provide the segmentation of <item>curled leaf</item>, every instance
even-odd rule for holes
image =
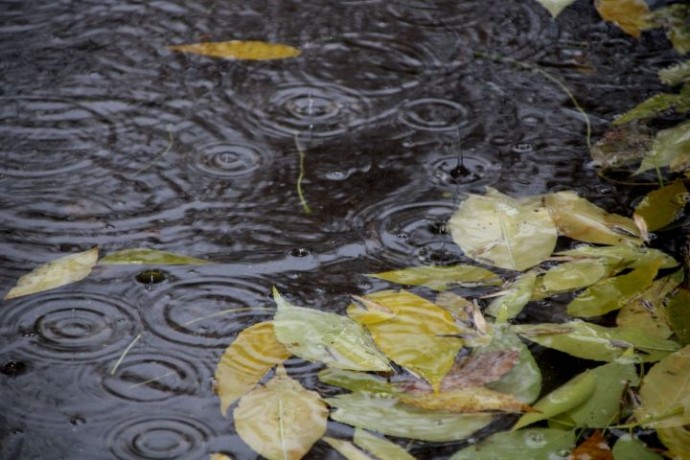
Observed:
[[[222,42],[206,42],[184,45],[168,46],[169,50],[190,53],[219,58],[243,60],[268,60],[292,58],[300,55],[301,51],[289,45],[259,41],[243,41],[234,40]]]

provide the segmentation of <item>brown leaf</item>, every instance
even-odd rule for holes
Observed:
[[[597,430],[586,440],[576,447],[568,458],[568,460],[613,460],[613,455],[609,446],[601,431]]]

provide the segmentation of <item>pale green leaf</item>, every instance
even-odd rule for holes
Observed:
[[[489,190],[486,195],[471,195],[459,205],[458,209],[451,218],[448,224],[453,240],[460,246],[467,256],[478,262],[502,268],[523,271],[542,262],[551,255],[557,241],[557,231],[549,213],[534,200],[516,200],[493,190]]]
[[[450,460],[499,460],[517,458],[533,460],[546,460],[565,459],[575,444],[575,432],[541,428],[533,428],[525,430],[496,433],[478,443],[462,449],[452,456]]]
[[[643,378],[639,394],[641,403],[635,410],[635,415],[638,422],[647,427],[678,427],[690,424],[690,346],[687,346],[667,356],[653,366]]]
[[[84,252],[68,255],[52,261],[40,266],[29,273],[20,277],[15,286],[5,295],[4,300],[41,292],[45,291],[80,281],[90,274],[93,267],[96,263],[98,259],[98,248],[93,248]]]
[[[618,439],[612,450],[614,460],[663,460],[664,457],[650,450],[638,439],[629,434],[625,434]]]
[[[549,297],[556,294],[574,291],[590,286],[610,275],[618,262],[612,259],[602,258],[597,259],[577,259],[557,265],[548,270],[539,280],[539,282],[535,288],[534,297],[539,298]]]
[[[449,312],[453,318],[465,345],[464,346],[472,348],[485,346],[492,340],[490,332],[487,328],[487,323],[477,303],[466,299],[452,292],[445,291],[440,293],[435,299],[435,303]]]
[[[535,411],[523,415],[516,423],[512,429],[514,431],[539,421],[546,420],[575,408],[582,404],[593,395],[596,388],[596,377],[589,371],[585,371],[570,380],[560,387],[554,390],[536,402],[533,406]]]
[[[401,447],[387,439],[375,436],[368,432],[359,428],[355,428],[353,440],[355,444],[369,452],[380,460],[414,460],[414,457]]]
[[[673,127],[658,132],[654,140],[652,148],[649,153],[645,156],[639,168],[634,174],[639,174],[646,171],[665,167],[669,167],[672,172],[678,172],[683,171],[687,168],[690,161],[690,119]]]
[[[259,41],[243,41],[234,40],[223,42],[204,42],[184,45],[168,46],[169,50],[220,58],[242,60],[268,60],[292,58],[300,55],[301,51],[289,45]]]
[[[600,316],[623,307],[630,299],[650,286],[657,274],[660,262],[638,268],[627,274],[604,279],[587,288],[568,304],[567,313],[572,316],[583,317],[589,317]]]
[[[493,300],[487,307],[486,312],[495,317],[497,323],[506,322],[519,314],[532,297],[537,278],[537,274],[533,272],[524,275],[516,279],[501,296]]]
[[[454,441],[464,439],[491,423],[493,416],[488,414],[456,414],[444,412],[434,412],[403,405],[395,398],[372,395],[367,393],[353,393],[339,396],[326,400],[329,404],[337,409],[330,414],[333,420],[359,428],[376,431],[385,435],[435,442]]]
[[[563,191],[545,195],[544,202],[551,213],[560,233],[575,240],[592,243],[610,245],[619,245],[623,244],[638,245],[642,244],[639,230],[632,219],[615,214],[609,213],[573,192]]]
[[[215,389],[221,401],[221,411],[224,416],[232,403],[254,388],[264,375],[274,366],[281,363],[290,356],[290,352],[276,339],[272,322],[262,322],[251,326],[242,331],[222,355],[215,372]]]
[[[655,231],[666,226],[677,218],[688,200],[688,191],[682,181],[675,181],[675,182],[651,192],[644,197],[636,207],[635,214],[643,218],[649,231]]]
[[[655,431],[662,442],[669,450],[674,460],[686,460],[690,459],[690,425],[685,425],[687,426],[668,428],[658,427]]]
[[[537,0],[541,5],[549,11],[553,18],[556,18],[561,12],[563,10],[572,3],[576,0]]]
[[[325,436],[323,440],[340,453],[344,457],[348,460],[374,460],[374,459],[362,451],[349,441]]]
[[[420,286],[424,286],[439,291],[443,291],[452,285],[471,286],[483,286],[500,285],[502,281],[497,275],[490,271],[481,267],[461,264],[453,266],[430,266],[414,267],[368,275],[377,278],[403,285]]]
[[[333,368],[325,368],[317,374],[320,381],[329,385],[337,386],[355,392],[366,392],[392,394],[397,392],[393,385],[383,378],[374,375],[369,373]]]
[[[595,0],[595,7],[603,19],[613,23],[630,35],[637,38],[641,37],[641,31],[650,27],[649,14],[649,8],[644,0]]]
[[[666,269],[678,266],[678,262],[667,254],[659,250],[645,247],[625,246],[598,246],[580,245],[574,249],[558,252],[557,255],[581,259],[593,258],[598,259],[605,259],[606,264],[617,265],[622,268],[639,268],[660,261],[660,269]]]
[[[260,386],[243,396],[234,412],[235,428],[240,438],[255,451],[270,460],[299,460],[310,450],[313,444],[323,436],[326,430],[328,410],[320,396],[315,392],[306,390],[296,381],[290,378],[283,367],[278,366],[275,377],[264,386]]]
[[[141,248],[123,250],[111,253],[104,257],[99,262],[100,265],[200,265],[212,263],[210,261],[159,250]]]
[[[437,390],[441,381],[451,368],[457,354],[463,343],[458,336],[459,330],[449,312],[427,300],[410,292],[402,291],[383,291],[367,295],[365,299],[393,312],[395,316],[383,321],[365,324],[379,348],[393,361],[425,379]],[[360,321],[360,315],[366,316],[373,307],[368,303],[352,304],[347,308],[348,315],[356,321]]]
[[[390,371],[391,368],[385,356],[379,351],[371,338],[364,328],[347,317],[327,312],[291,305],[274,288],[273,294],[278,308],[273,322],[276,337],[290,352],[306,360],[322,362],[330,366],[346,369],[368,371]]]
[[[690,291],[685,288],[682,288],[670,298],[666,307],[666,316],[669,324],[678,339],[679,343],[685,346],[690,344]]]
[[[680,63],[663,69],[659,71],[659,76],[663,83],[674,86],[684,82],[690,82],[690,60],[687,60]]]

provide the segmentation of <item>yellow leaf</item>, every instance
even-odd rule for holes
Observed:
[[[502,393],[482,387],[456,389],[438,393],[405,393],[397,395],[401,403],[411,406],[434,411],[443,411],[457,413],[471,413],[501,411],[506,412],[528,412],[532,411],[529,405],[525,404],[513,396],[508,394]]]
[[[310,450],[314,443],[322,437],[326,430],[328,411],[324,402],[316,392],[306,390],[296,381],[289,377],[283,367],[279,366],[276,371],[276,376],[264,386],[255,389],[243,397],[234,412],[235,427],[241,439],[255,451],[269,460],[299,460]]]
[[[649,231],[654,231],[664,227],[675,220],[681,212],[688,200],[688,192],[683,182],[679,180],[664,187],[653,191],[646,195],[636,207],[635,214],[643,219]]]
[[[219,362],[215,373],[216,391],[221,401],[221,411],[224,416],[232,403],[254,388],[264,375],[274,366],[281,363],[290,356],[290,352],[276,339],[272,322],[262,322],[251,326],[240,333],[232,344],[226,349]]]
[[[323,440],[336,450],[343,456],[349,460],[372,460],[372,457],[366,454],[352,443],[348,441],[330,437],[324,437]]]
[[[615,24],[628,34],[639,39],[641,31],[649,27],[649,8],[644,0],[596,0],[595,5],[602,18]]]
[[[690,425],[682,427],[668,428],[659,428],[656,430],[657,434],[664,445],[668,448],[673,459],[682,460],[686,460],[690,459]]]
[[[377,458],[381,460],[415,460],[415,458],[402,448],[388,439],[377,437],[360,428],[356,428],[354,433],[353,440],[355,444],[373,454]]]
[[[185,45],[169,46],[169,50],[198,54],[211,57],[242,60],[268,60],[289,58],[299,56],[301,52],[300,50],[291,46],[283,44],[271,43],[260,41],[240,41],[235,40],[223,42],[204,42]]]

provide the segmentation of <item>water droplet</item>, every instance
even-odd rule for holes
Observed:
[[[0,369],[0,373],[1,373],[10,377],[15,377],[23,374],[27,371],[27,367],[26,363],[19,361],[7,361]]]
[[[516,153],[523,154],[532,152],[534,149],[534,143],[532,142],[518,142],[520,143],[515,143],[512,147],[512,151]]]

